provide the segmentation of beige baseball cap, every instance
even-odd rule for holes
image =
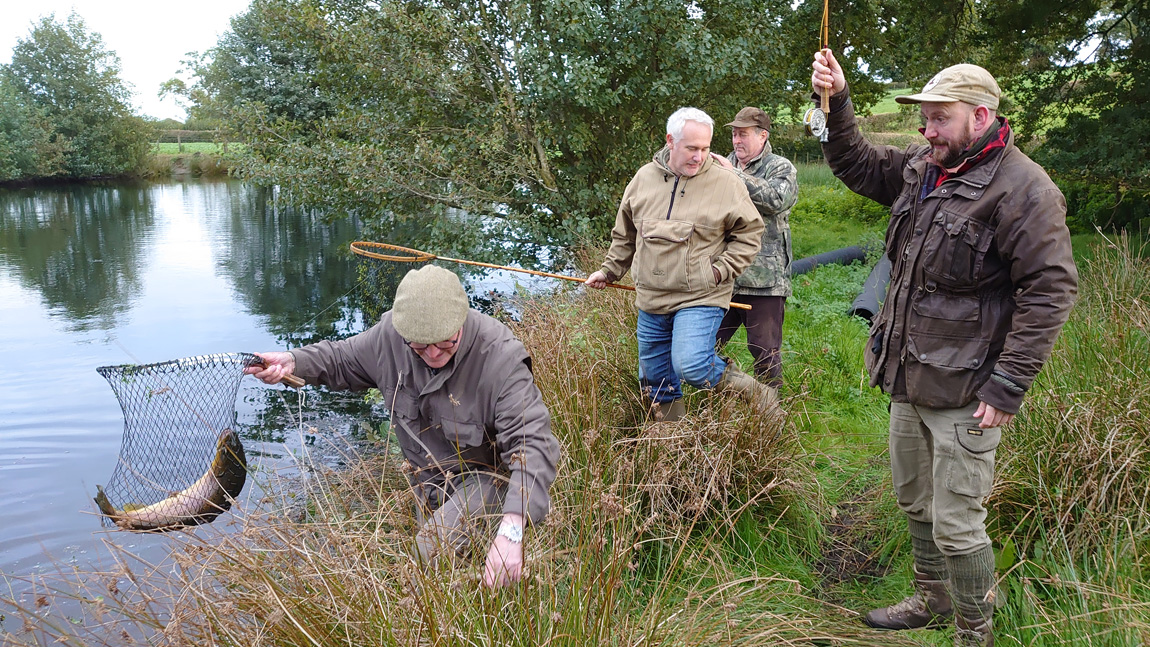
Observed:
[[[948,102],[959,101],[976,106],[983,105],[992,110],[997,110],[1001,96],[1001,91],[994,77],[982,67],[971,64],[959,64],[944,69],[925,84],[921,93],[895,97],[896,102],[904,104],[915,104],[925,102]]]

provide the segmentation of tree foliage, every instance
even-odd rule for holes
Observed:
[[[56,137],[50,121],[44,111],[22,100],[18,91],[4,78],[0,76],[0,182],[36,177],[50,177],[62,174],[64,167],[64,157],[69,148],[69,141]]]
[[[5,179],[56,176],[79,178],[127,175],[141,168],[146,158],[151,129],[142,119],[131,113],[129,90],[119,77],[119,59],[106,49],[99,35],[88,31],[82,19],[73,13],[62,23],[49,15],[34,25],[29,36],[14,47],[11,62],[0,69],[0,135],[12,145],[10,159],[19,161],[0,166],[16,174]]]
[[[627,180],[662,144],[666,116],[682,105],[694,105],[710,112],[720,125],[744,105],[779,106],[787,103],[784,55],[783,21],[791,13],[787,0],[705,0],[686,5],[676,0],[648,0],[641,2],[546,0],[498,2],[487,0],[384,0],[372,5],[341,0],[256,0],[202,63],[190,96],[219,112],[250,146],[241,173],[258,181],[280,185],[294,201],[338,211],[355,211],[378,222],[454,209],[515,222],[536,241],[566,242],[605,235]]]
[[[1092,224],[1126,225],[1145,217],[1150,198],[1150,153],[1142,143],[1150,134],[1150,115],[1138,107],[1150,104],[1150,2],[1146,0],[1013,0],[990,2],[979,0],[884,0],[877,15],[879,44],[870,60],[875,73],[919,86],[942,67],[963,61],[983,65],[998,77],[1007,99],[1003,106],[1023,146],[1053,175],[1069,196],[1072,220],[1088,229]]]
[[[488,242],[493,250],[521,254],[516,242],[561,243],[604,238],[628,178],[662,145],[664,120],[677,106],[694,105],[708,111],[721,124],[745,104],[794,117],[809,101],[810,54],[817,48],[822,3],[815,0],[698,0],[688,4],[670,0],[377,0],[255,0],[214,48],[194,62],[195,82],[179,90],[193,101],[193,113],[226,124],[247,147],[238,169],[244,177],[280,188],[282,198],[334,214],[356,212],[380,236],[415,216],[450,215],[420,226]],[[1145,133],[1144,116],[1127,111],[1128,98],[1144,96],[1146,55],[1139,48],[1147,0],[961,0],[864,0],[832,4],[830,44],[848,71],[856,103],[863,112],[882,95],[884,78],[919,85],[944,66],[963,61],[982,64],[996,74],[1009,96],[1004,106],[1023,142],[1040,151],[1056,175],[1075,167],[1091,169],[1092,178],[1145,177],[1145,147],[1123,146],[1120,136],[1106,141],[1106,123],[1119,123],[1131,133]],[[1083,58],[1084,47],[1100,41],[1099,55]],[[720,126],[714,145],[726,152]],[[462,212],[482,220],[460,220]]]

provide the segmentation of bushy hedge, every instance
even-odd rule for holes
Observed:
[[[175,143],[212,142],[216,141],[218,131],[212,130],[161,130],[157,141],[163,143]]]
[[[1142,191],[1117,184],[1107,185],[1101,183],[1055,177],[1055,181],[1066,198],[1067,208],[1067,223],[1072,233],[1089,233],[1098,228],[1108,232],[1125,231],[1134,232],[1150,230],[1150,191]]]

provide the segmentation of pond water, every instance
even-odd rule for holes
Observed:
[[[204,354],[282,349],[363,330],[365,317],[356,292],[392,293],[398,275],[368,280],[346,247],[361,234],[354,218],[332,223],[302,212],[276,208],[265,191],[233,181],[65,187],[0,191],[0,328],[5,373],[0,398],[0,581],[0,597],[16,593],[27,578],[102,561],[109,542],[153,560],[161,560],[169,537],[104,530],[92,501],[97,484],[105,484],[117,462],[125,420],[110,386],[95,370],[99,366],[157,362]],[[300,404],[296,393],[244,378],[236,404],[240,434],[256,475],[240,498],[239,515],[257,506],[260,474],[292,469],[298,456],[334,437],[351,441],[364,436],[361,425],[383,417],[355,396],[309,391],[300,421],[293,412]],[[502,273],[470,279],[469,291],[481,298],[495,289],[515,288],[516,280]],[[211,525],[225,527],[229,512]]]

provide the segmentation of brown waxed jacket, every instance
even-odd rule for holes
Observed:
[[[391,414],[392,424],[405,457],[413,468],[412,485],[423,501],[433,492],[427,485],[442,485],[449,476],[469,471],[481,471],[505,475],[510,479],[502,512],[520,514],[534,524],[542,519],[550,507],[549,488],[555,477],[560,448],[550,428],[550,415],[533,380],[530,356],[508,327],[491,317],[470,309],[456,353],[447,365],[435,372],[411,350],[393,326],[390,312],[384,314],[379,323],[366,331],[342,341],[324,341],[291,351],[297,362],[293,373],[313,384],[322,384],[335,389],[361,390],[378,387]]]
[[[1047,358],[1076,298],[1078,274],[1072,257],[1064,197],[1042,169],[1015,146],[1011,132],[1004,148],[994,151],[964,173],[949,178],[933,189],[923,190],[929,145],[910,145],[906,150],[869,144],[860,134],[846,89],[832,98],[824,154],[833,171],[851,190],[892,208],[886,239],[886,253],[892,263],[891,280],[883,306],[872,327],[865,354],[872,386],[880,386],[897,401],[936,408],[958,408],[978,399],[1002,411],[1014,414]]]

